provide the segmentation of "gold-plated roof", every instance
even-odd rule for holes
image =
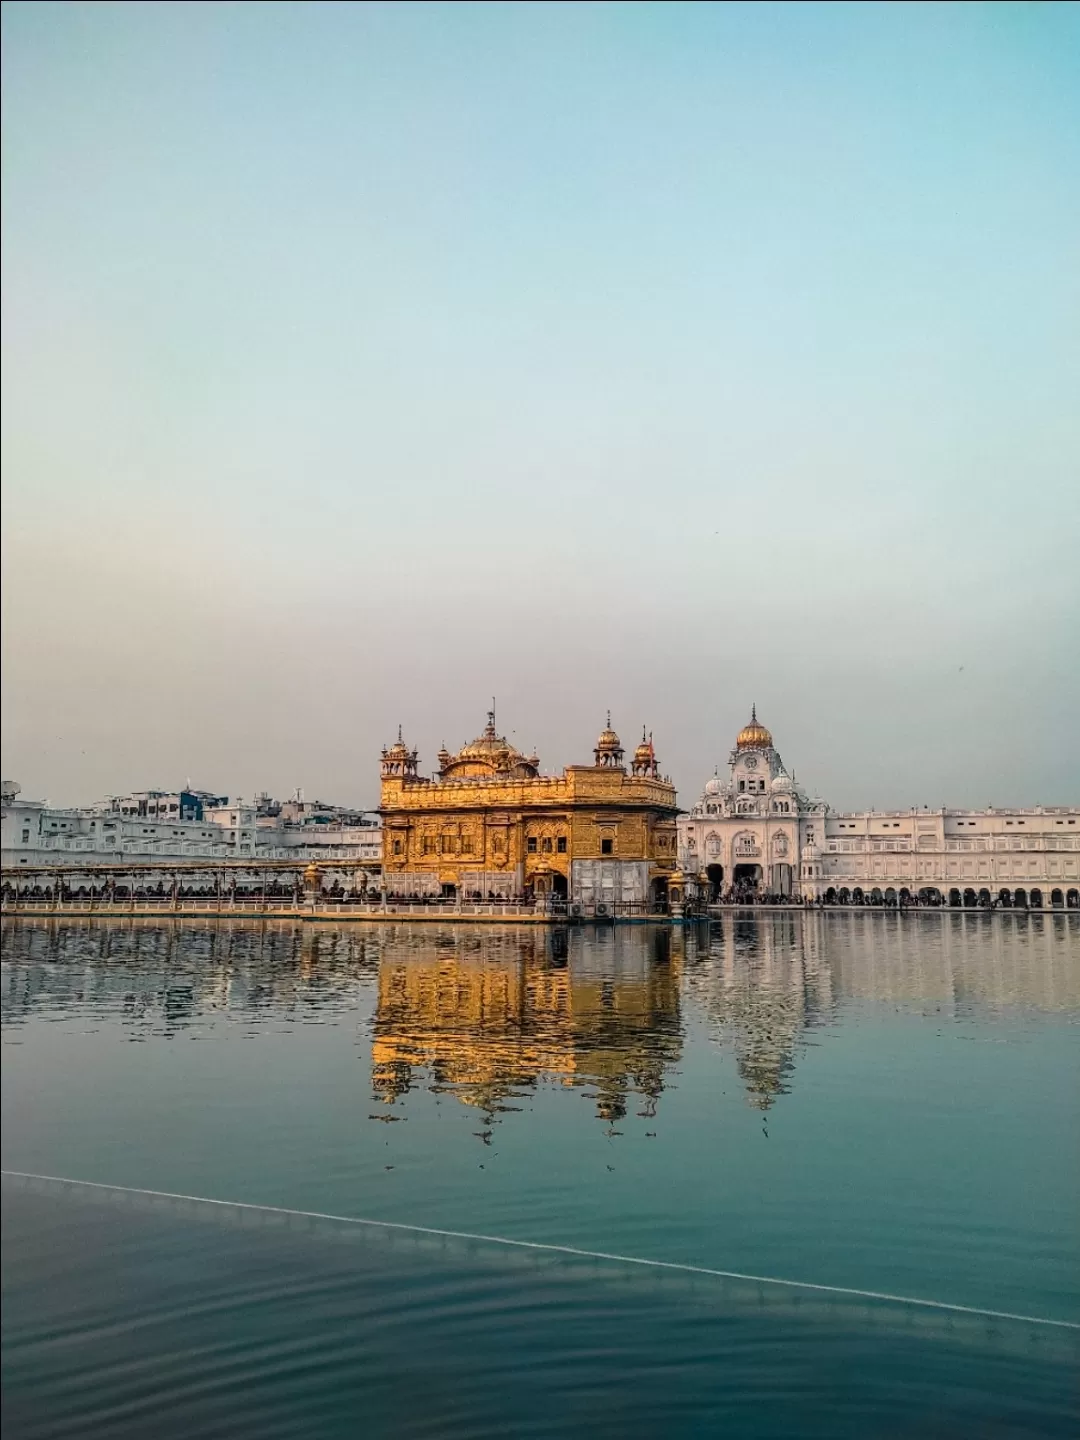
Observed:
[[[603,752],[612,752],[621,750],[621,742],[617,734],[611,727],[610,710],[607,714],[606,728],[600,733],[597,741],[596,750]]]
[[[506,738],[498,735],[495,728],[493,716],[490,712],[488,722],[480,736],[467,744],[458,752],[457,759],[462,760],[472,758],[491,759],[497,755],[501,757],[506,756],[517,757],[521,754],[510,743]]]
[[[647,765],[655,762],[655,753],[651,738],[643,727],[642,739],[634,753],[634,763],[638,765]]]
[[[402,728],[399,724],[397,739],[390,747],[383,747],[383,760],[405,760],[410,758],[410,752],[403,740]]]
[[[464,746],[452,757],[441,751],[439,757],[443,773],[452,778],[462,778],[471,774],[504,774],[513,773],[524,779],[535,772],[540,760],[535,755],[525,756],[505,737],[496,732],[493,710],[488,712],[488,721],[481,735]]]
[[[758,722],[756,714],[756,705],[754,704],[750,723],[739,732],[736,743],[737,749],[758,748],[771,748],[773,744],[773,738],[769,730]]]

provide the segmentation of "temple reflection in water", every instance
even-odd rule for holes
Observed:
[[[1080,922],[1072,915],[962,913],[901,915],[867,912],[734,911],[696,927],[552,930],[545,927],[381,926],[19,919],[3,924],[3,1020],[6,1031],[41,1015],[60,1020],[86,1014],[121,1026],[127,1038],[222,1037],[234,1026],[248,1039],[294,1023],[351,1025],[365,1051],[370,1038],[372,1090],[387,1112],[411,1089],[446,1093],[490,1116],[517,1109],[543,1086],[579,1089],[607,1123],[633,1111],[651,1116],[682,1057],[687,1024],[703,1025],[709,1037],[733,1057],[751,1105],[765,1111],[793,1087],[802,1046],[828,1042],[828,1032],[864,1003],[941,1016],[942,1021],[1021,1009],[1080,1013]]]
[[[422,940],[408,953],[386,954],[380,966],[372,1042],[372,1078],[376,1097],[388,1104],[419,1084],[452,1094],[489,1114],[521,1107],[515,1103],[545,1080],[588,1088],[601,1118],[616,1121],[626,1113],[631,1096],[644,1114],[653,1113],[668,1070],[681,1056],[682,1032],[679,1000],[682,946],[665,930],[649,931],[619,928],[586,938],[585,933],[537,930],[510,936],[471,931],[447,932],[435,946]]]

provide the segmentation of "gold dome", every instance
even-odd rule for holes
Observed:
[[[658,774],[658,764],[651,734],[643,727],[642,739],[635,749],[631,765],[632,773],[637,776],[649,776],[656,778]]]
[[[751,722],[739,732],[736,743],[736,748],[740,749],[757,748],[771,748],[773,744],[773,738],[770,732],[757,721],[756,704],[752,709]]]
[[[617,734],[611,727],[610,710],[607,714],[607,721],[605,729],[601,732],[598,738],[596,748],[600,752],[613,752],[621,750],[621,742]]]
[[[383,760],[407,760],[410,756],[409,749],[403,740],[402,729],[399,724],[397,739],[389,748],[383,747]]]
[[[455,756],[439,754],[442,773],[449,778],[464,778],[471,775],[511,775],[517,778],[531,778],[540,763],[536,755],[525,756],[505,738],[496,732],[493,709],[488,714],[488,722],[481,735],[461,748]]]
[[[498,735],[495,728],[493,712],[489,712],[489,719],[482,734],[459,750],[457,760],[474,759],[490,760],[496,757],[510,757],[516,759],[523,758],[507,739]]]

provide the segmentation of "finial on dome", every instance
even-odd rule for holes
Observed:
[[[402,725],[400,722],[398,727],[397,742],[399,743],[403,743],[403,732]]]
[[[751,721],[739,732],[736,743],[736,748],[740,749],[753,748],[770,748],[774,745],[771,733],[757,720],[756,703],[752,707]]]
[[[623,759],[623,749],[618,736],[611,727],[611,717],[610,709],[607,713],[607,722],[605,728],[598,738],[595,752],[595,764],[611,767],[621,767]]]
[[[634,753],[632,764],[632,773],[639,776],[651,776],[655,778],[657,771],[657,765],[651,732],[643,725],[642,738]]]

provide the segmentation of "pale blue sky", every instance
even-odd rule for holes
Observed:
[[[425,759],[476,734],[492,692],[504,726],[552,767],[587,757],[607,706],[627,741],[645,720],[687,801],[726,752],[753,699],[800,778],[838,806],[1080,800],[1080,404],[1080,9],[1072,5],[32,5],[4,6],[4,773],[56,801],[186,779],[243,793],[301,785],[334,799],[375,800],[378,748],[401,720]]]

